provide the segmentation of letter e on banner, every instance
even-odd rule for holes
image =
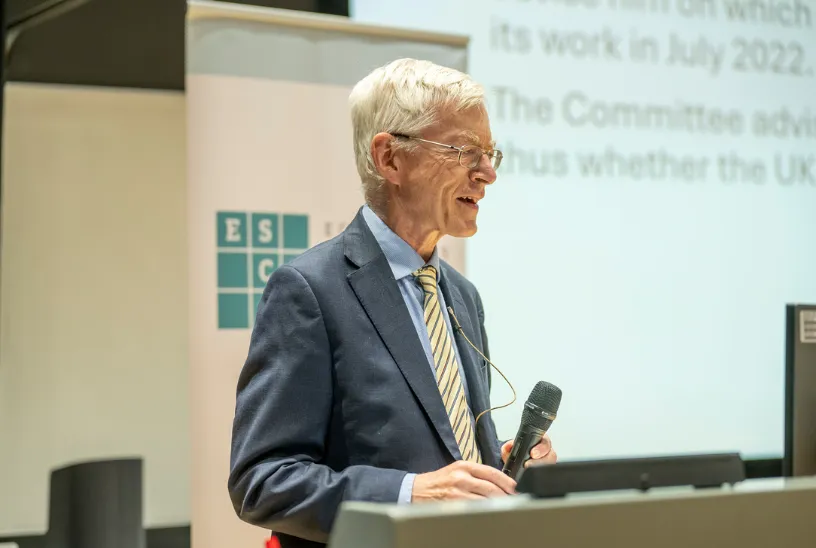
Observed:
[[[226,236],[225,238],[227,242],[241,242],[241,219],[239,218],[229,217],[225,219],[226,227]]]

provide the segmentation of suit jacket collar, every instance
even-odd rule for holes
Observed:
[[[384,258],[382,251],[373,235],[367,226],[362,216],[362,209],[361,207],[356,216],[345,230],[343,234],[344,252],[346,257],[358,268],[363,267],[369,263],[381,257]]]
[[[411,318],[395,280],[389,263],[363,218],[361,209],[344,234],[344,254],[357,268],[348,275],[349,283],[431,423],[453,458],[461,458],[445,407],[440,397],[436,381],[429,372],[426,355],[418,338],[405,335],[415,331]]]
[[[437,433],[453,458],[462,458],[434,378],[429,374],[426,356],[419,339],[405,334],[416,332],[386,256],[363,218],[362,207],[344,233],[344,254],[356,268],[348,276],[349,283]],[[481,368],[483,364],[458,331],[454,335],[471,394],[471,404],[474,417],[489,407],[489,395]],[[459,289],[453,283],[446,283],[448,265],[442,261],[439,271],[441,280],[440,285],[447,303],[452,307],[461,326],[472,340],[474,327]],[[485,427],[490,415],[484,415],[478,425],[477,434],[485,463],[495,466],[495,431]]]

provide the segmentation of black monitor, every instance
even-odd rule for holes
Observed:
[[[531,465],[523,471],[517,485],[517,491],[539,498],[561,497],[573,493],[578,493],[621,490],[647,490],[659,487],[673,487],[688,486],[698,488],[720,487],[727,484],[734,484],[745,480],[745,467],[740,455],[736,453],[629,458],[588,461],[566,462],[555,465]]]
[[[785,447],[783,461],[783,475],[788,477],[795,476],[816,476],[816,305],[792,304],[786,307],[786,370],[785,393]]]

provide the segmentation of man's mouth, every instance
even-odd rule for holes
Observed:
[[[461,196],[463,197],[458,197],[457,200],[469,206],[474,208],[478,208],[477,201],[478,203],[478,199],[471,196]]]

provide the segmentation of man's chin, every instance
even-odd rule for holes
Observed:
[[[467,238],[473,236],[477,233],[478,229],[476,222],[472,221],[466,223],[453,232],[449,233],[450,236],[458,238]]]

